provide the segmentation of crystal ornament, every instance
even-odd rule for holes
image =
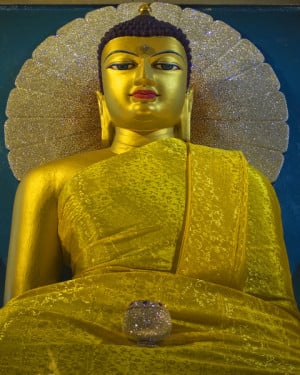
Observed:
[[[131,339],[137,342],[137,346],[142,346],[155,347],[161,341],[170,334],[172,324],[170,314],[166,307],[162,303],[149,300],[138,300],[131,303],[125,313],[123,329],[127,336]]]

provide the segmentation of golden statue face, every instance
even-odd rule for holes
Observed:
[[[187,80],[187,61],[184,49],[180,42],[172,37],[118,37],[108,42],[103,51],[101,58],[101,65],[104,95],[107,108],[114,126],[142,132],[147,132],[175,126],[179,121],[185,99]]]

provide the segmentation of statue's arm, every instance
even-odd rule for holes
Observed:
[[[39,169],[28,174],[20,184],[17,191],[15,199],[13,214],[11,234],[8,258],[6,278],[4,300],[5,303],[13,297],[21,294],[27,290],[58,281],[60,276],[62,263],[62,258],[57,231],[57,199],[56,188],[51,171]]]

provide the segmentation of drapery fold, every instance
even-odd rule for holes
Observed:
[[[139,374],[143,372],[158,374],[300,374],[300,320],[293,295],[281,227],[279,207],[273,189],[263,176],[247,164],[241,153],[191,145],[188,154],[185,142],[175,139],[166,139],[92,165],[80,172],[67,183],[61,192],[58,203],[59,233],[66,259],[70,259],[75,279],[31,290],[12,300],[0,311],[0,373],[45,374],[56,368],[59,374],[118,374]],[[171,334],[158,348],[140,348],[127,338],[122,329],[124,314],[130,302],[140,299],[149,299],[163,302],[170,311],[173,326]]]
[[[244,287],[245,273],[247,210],[248,174],[246,162],[241,153],[236,152],[229,155],[207,148],[202,148],[201,153],[196,145],[188,145],[189,155],[187,165],[187,203],[185,221],[184,237],[178,267],[176,273],[195,277],[240,289]]]

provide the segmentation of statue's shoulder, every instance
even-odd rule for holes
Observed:
[[[72,155],[46,163],[35,168],[28,172],[21,182],[21,185],[30,187],[31,186],[40,186],[41,188],[45,188],[53,192],[59,193],[65,183],[82,170],[93,164],[113,156],[113,153],[108,149],[101,149],[99,150],[89,151]]]

